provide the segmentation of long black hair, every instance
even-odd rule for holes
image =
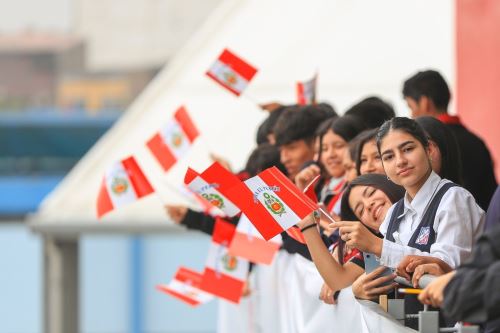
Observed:
[[[433,141],[438,146],[441,156],[441,169],[439,173],[440,177],[450,180],[457,184],[462,185],[462,166],[457,139],[448,127],[440,121],[433,117],[426,116],[417,118],[416,121],[424,130],[428,136],[429,140]]]
[[[405,192],[404,188],[390,181],[385,175],[377,174],[367,174],[356,177],[346,188],[341,199],[341,212],[340,214],[343,221],[358,221],[358,219],[349,205],[349,198],[352,188],[356,186],[371,186],[385,193],[391,202],[395,203],[403,198]],[[339,239],[338,248],[338,258],[340,263],[343,263],[344,249],[345,242],[341,239]],[[378,230],[373,230],[367,226],[368,230],[378,234]]]
[[[424,148],[428,148],[429,145],[427,136],[425,132],[421,126],[414,120],[409,118],[403,117],[395,117],[383,123],[379,129],[377,133],[376,140],[378,149],[380,154],[381,143],[384,137],[388,134],[390,130],[399,130],[404,132],[412,136],[423,145]]]
[[[319,138],[319,144],[318,161],[320,161],[321,155],[321,148],[323,140],[324,135],[330,130],[337,135],[343,138],[347,143],[353,139],[361,132],[366,128],[364,124],[358,117],[350,115],[345,115],[338,118],[331,118],[323,122],[318,128],[315,135]]]

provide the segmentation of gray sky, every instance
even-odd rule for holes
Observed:
[[[16,32],[30,29],[34,30],[51,31],[69,31],[72,27],[72,7],[77,0],[0,0],[0,33]]]

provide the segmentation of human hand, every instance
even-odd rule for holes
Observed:
[[[308,184],[317,176],[321,173],[321,171],[318,165],[313,164],[301,170],[295,177],[295,183],[298,188],[302,191],[303,191]]]
[[[444,297],[443,292],[445,288],[449,282],[453,277],[456,271],[452,271],[435,279],[422,291],[418,297],[419,301],[424,304],[431,305],[434,307],[441,307]]]
[[[182,220],[183,220],[187,213],[188,208],[184,206],[176,205],[165,205],[165,209],[167,214],[168,214],[175,224],[180,224]]]
[[[429,256],[412,255],[408,255],[401,261],[396,270],[397,274],[405,278],[409,281],[413,281],[411,275],[409,274],[414,273],[415,269],[419,266],[427,264],[434,264],[439,267],[431,266],[425,266],[419,269],[419,275],[416,281],[416,285],[418,286],[418,281],[424,273],[428,273],[434,275],[443,275],[443,274],[451,271],[452,269],[447,263],[440,259],[435,257]],[[422,273],[422,270],[427,270],[431,269],[435,274],[428,272]],[[413,283],[415,287],[415,282],[413,282]]]
[[[376,269],[370,273],[361,275],[352,285],[352,291],[356,298],[363,299],[369,299],[369,300],[377,298],[379,295],[386,294],[396,287],[397,283],[394,282],[388,285],[384,286],[382,284],[392,281],[396,276],[396,274],[393,274],[385,276],[379,276],[386,268],[382,266]]]
[[[229,162],[224,158],[215,154],[211,153],[210,154],[210,158],[211,158],[213,162],[217,162],[223,166],[227,170],[232,172],[232,170]]]
[[[341,221],[339,222],[331,223],[330,226],[339,228],[339,233],[341,237],[349,247],[359,249],[360,251],[372,253],[378,256],[382,255],[381,254],[383,241],[371,232],[361,222]]]
[[[242,297],[247,297],[251,295],[252,291],[250,287],[250,283],[248,280],[244,282],[242,293]]]
[[[324,303],[332,305],[337,303],[337,301],[334,297],[335,293],[331,288],[330,289],[326,283],[323,283],[322,287],[320,292],[319,299],[323,301]]]

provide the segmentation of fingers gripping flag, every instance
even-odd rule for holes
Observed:
[[[157,289],[178,299],[192,306],[197,306],[208,302],[214,298],[213,295],[203,291],[200,288],[203,275],[199,273],[184,267],[180,267],[177,271],[172,281],[167,285],[158,285]]]
[[[257,69],[237,56],[227,49],[224,49],[222,53],[219,57],[206,73],[207,77],[208,76],[237,96],[240,96],[257,72]]]
[[[223,211],[225,215],[231,217],[239,213],[240,209],[228,198],[227,194],[230,188],[242,182],[234,175],[217,162],[214,162],[212,165],[200,174],[190,168],[187,170],[184,181],[190,190],[197,194],[211,204]]]
[[[274,166],[249,179],[233,187],[228,193],[229,197],[241,210],[248,218],[266,240],[270,239],[293,226],[317,208],[317,204],[313,202],[305,195],[288,179]]]
[[[180,107],[174,114],[173,118],[161,131],[157,133],[147,142],[147,146],[151,152],[155,157],[162,167],[164,171],[168,171],[173,165],[187,153],[195,139],[199,136],[199,132],[189,115],[187,111],[184,107]]]
[[[97,215],[99,219],[105,214],[123,205],[128,204],[154,192],[154,190],[133,156],[132,156],[112,165],[107,171],[101,185],[97,200]]]
[[[209,250],[201,285],[201,289],[214,295],[232,302],[239,303],[245,282],[248,274],[249,262],[246,260],[229,254],[228,247],[234,235],[236,227],[223,219],[217,218],[215,225],[212,240]]]

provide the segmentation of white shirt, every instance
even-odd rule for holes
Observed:
[[[441,178],[433,171],[410,203],[407,192],[404,198],[404,210],[398,230],[393,235],[396,243],[384,239],[380,261],[384,266],[395,268],[406,255],[420,255],[436,257],[444,261],[454,269],[471,256],[472,247],[483,230],[485,218],[485,213],[476,203],[475,199],[468,191],[461,187],[452,187],[444,194],[437,210],[433,227],[436,234],[436,242],[431,245],[430,253],[420,251],[407,245],[419,225],[429,203],[440,188],[449,181]],[[390,219],[395,206],[394,204],[389,210],[380,228],[380,232],[385,236],[388,228]]]

